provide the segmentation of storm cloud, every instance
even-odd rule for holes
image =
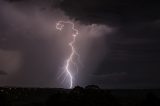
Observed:
[[[160,10],[158,2],[154,1],[120,0],[108,0],[104,1],[92,0],[82,0],[78,1],[72,0],[65,0],[60,6],[65,13],[71,17],[75,17],[78,20],[80,20],[87,24],[90,23],[102,23],[117,28],[117,30],[108,37],[104,37],[107,46],[107,53],[103,61],[99,63],[99,67],[91,79],[90,83],[98,84],[104,87],[123,88],[155,88],[160,87],[159,83],[160,79],[158,76],[160,73],[158,70],[160,69],[159,65],[160,61],[160,36],[159,38],[160,32],[160,22],[159,24],[160,17],[159,10]],[[119,73],[119,76],[123,76],[123,78],[115,76],[111,73]],[[112,75],[108,79],[107,75]],[[124,75],[120,73],[127,73]],[[116,81],[113,79],[118,79]],[[107,77],[100,77],[105,76]]]
[[[0,3],[0,52],[0,69],[7,73],[7,75],[0,75],[0,84],[3,86],[21,86],[44,87],[66,87],[67,83],[61,83],[63,77],[57,80],[57,78],[63,69],[64,62],[70,51],[67,45],[71,38],[71,32],[68,26],[63,32],[58,32],[55,28],[56,22],[60,20],[68,20],[74,22],[77,29],[79,30],[80,34],[76,43],[77,50],[81,56],[81,65],[79,65],[79,73],[75,84],[82,86],[89,84],[96,84],[105,88],[156,88],[160,87],[159,83],[160,79],[159,77],[160,61],[160,24],[159,3],[154,1],[120,0],[107,0],[103,1],[97,0],[42,0],[34,1],[36,0],[1,0]]]
[[[62,20],[68,20],[74,22],[77,29],[79,30],[80,34],[76,43],[77,50],[81,56],[81,63],[79,71],[78,80],[74,83],[82,86],[86,85],[89,81],[88,75],[93,73],[96,71],[96,67],[98,67],[99,62],[101,62],[106,54],[107,49],[106,44],[104,38],[105,35],[110,36],[108,35],[117,29],[105,24],[98,24],[94,23],[90,24],[86,24],[80,21],[76,20],[76,18],[68,16],[63,10],[59,8],[60,4],[64,1],[57,1],[59,0],[51,1],[50,0],[43,2],[45,1],[19,0],[7,0],[5,1],[0,1],[0,37],[0,50],[4,52],[0,54],[1,60],[0,69],[4,70],[4,72],[7,72],[7,75],[1,75],[0,80],[1,86],[7,86],[40,87],[67,87],[67,83],[61,83],[61,79],[57,79],[57,76],[62,72],[64,61],[68,55],[70,51],[67,45],[71,38],[71,32],[68,27],[62,32],[58,32],[55,27],[57,21]]]

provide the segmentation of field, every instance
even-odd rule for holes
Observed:
[[[91,87],[88,88],[76,87],[72,89],[50,88],[19,88],[7,87],[3,87],[1,88],[0,89],[0,106],[57,106],[61,105],[80,106],[126,106],[160,106],[160,90],[158,89],[139,89],[141,90],[133,89],[102,89]]]

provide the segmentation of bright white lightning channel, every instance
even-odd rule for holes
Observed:
[[[71,69],[71,66],[74,65],[75,66],[77,71],[78,71],[77,63],[75,62],[74,61],[75,56],[78,56],[76,57],[78,60],[79,62],[79,55],[76,50],[74,45],[76,41],[76,38],[79,33],[77,29],[75,29],[75,26],[73,22],[67,21],[58,21],[56,24],[56,29],[60,31],[62,31],[62,29],[63,29],[65,24],[70,24],[72,27],[73,32],[72,37],[73,37],[72,41],[67,44],[70,46],[71,50],[71,52],[69,56],[66,61],[65,66],[64,65],[65,69],[64,70],[67,75],[67,76],[69,79],[69,84],[71,85],[69,85],[71,89],[73,86],[73,77]]]

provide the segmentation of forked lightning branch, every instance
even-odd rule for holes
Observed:
[[[58,21],[56,24],[56,29],[60,31],[62,31],[65,26],[65,24],[70,24],[73,31],[72,38],[72,39],[68,44],[69,48],[70,46],[71,52],[66,61],[64,67],[64,71],[67,77],[68,77],[69,83],[69,87],[72,88],[73,86],[73,81],[74,77],[72,73],[73,71],[71,68],[73,64],[76,68],[75,70],[78,70],[77,64],[78,63],[74,61],[74,57],[78,57],[76,58],[79,59],[79,55],[76,50],[75,47],[76,37],[77,37],[79,33],[77,29],[75,29],[75,26],[73,22],[67,21]]]

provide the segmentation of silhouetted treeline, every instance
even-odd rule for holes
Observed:
[[[100,89],[98,86],[94,85],[90,85],[84,88],[83,88],[79,86],[76,87],[70,90],[71,89],[63,89],[35,88],[0,88],[0,106],[59,106],[63,105],[70,106],[160,106],[160,94],[159,96],[160,90],[155,91],[153,90],[110,90]]]
[[[104,106],[108,105],[107,106],[112,104],[114,106],[119,106],[121,105],[117,102],[116,98],[111,95],[110,92],[106,92],[102,90],[98,89],[84,89],[80,87],[75,87],[71,92],[67,93],[58,93],[51,95],[47,101],[47,106],[52,106],[56,104],[63,105],[67,104],[71,106]]]

